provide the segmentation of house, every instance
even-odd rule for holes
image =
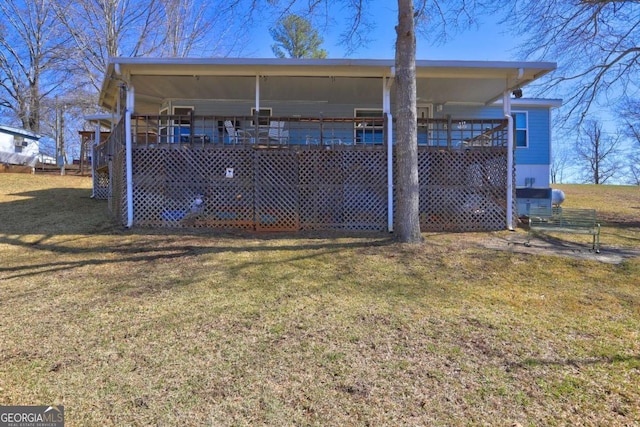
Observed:
[[[174,227],[229,227],[264,230],[394,230],[396,149],[394,80],[395,70],[393,60],[200,58],[195,59],[112,58],[100,94],[99,106],[110,113],[90,117],[98,132],[107,127],[110,137],[93,148],[94,196],[108,199],[110,208],[127,226]],[[515,185],[544,185],[548,182],[550,111],[560,102],[513,98],[527,85],[557,68],[552,62],[416,61],[420,198],[420,223],[423,230],[489,230],[512,228],[516,216]]]
[[[9,126],[0,125],[0,164],[17,165],[28,166],[34,168],[38,160],[39,148],[39,141],[41,136],[33,132],[22,129]]]

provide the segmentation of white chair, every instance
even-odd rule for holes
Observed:
[[[270,124],[268,133],[269,141],[276,141],[281,144],[285,144],[288,143],[289,137],[289,131],[285,129],[285,121],[271,121]]]
[[[253,137],[251,133],[240,129],[236,129],[234,125],[230,120],[226,120],[224,123],[225,128],[229,136],[229,143],[237,144],[240,142],[253,142]]]
[[[345,145],[349,145],[349,143],[347,142],[343,142],[340,138],[330,137],[332,138],[325,137],[322,141],[325,146]],[[309,135],[306,135],[306,145],[320,145],[320,142],[318,138],[315,138]]]

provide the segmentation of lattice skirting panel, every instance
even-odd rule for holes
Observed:
[[[449,151],[439,150],[434,147],[420,147],[418,162],[420,182],[420,228],[425,231],[484,231],[504,229],[506,224],[507,153],[505,148],[493,147],[469,150]]]
[[[93,198],[101,200],[108,200],[110,192],[109,172],[105,170],[103,171],[94,171],[93,182]]]
[[[112,191],[109,195],[109,208],[112,213],[123,225],[127,223],[127,210],[126,187],[125,151],[122,149],[116,153],[112,161],[109,166],[110,172]]]
[[[384,147],[365,147],[361,150],[351,149],[258,149],[254,147],[206,147],[134,148],[133,153],[133,185],[134,225],[152,227],[204,227],[283,231],[310,230],[387,230],[387,157]],[[503,229],[506,221],[506,150],[502,148],[485,148],[466,151],[440,151],[433,147],[419,147],[420,200],[420,227],[426,231],[462,231]],[[126,219],[124,155],[120,152],[112,164],[113,213]]]
[[[354,151],[356,150],[343,150],[327,151],[317,150],[300,152],[299,159],[301,224],[303,229],[310,230],[385,230],[387,226],[387,194],[386,151],[380,150]]]

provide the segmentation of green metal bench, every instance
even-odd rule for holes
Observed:
[[[532,207],[529,213],[529,232],[524,246],[530,246],[531,237],[534,233],[543,232],[581,234],[593,235],[592,250],[599,254],[600,250],[600,224],[598,223],[595,209],[589,209],[567,208],[555,207],[550,210],[544,208]]]

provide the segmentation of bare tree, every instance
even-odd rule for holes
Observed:
[[[563,183],[565,178],[565,172],[571,161],[572,154],[566,147],[556,144],[556,150],[554,150],[550,167],[551,181],[552,185],[553,184]]]
[[[638,87],[636,83],[640,77],[640,2],[635,0],[517,0],[508,3],[508,8],[501,1],[499,10],[505,14],[505,23],[520,35],[524,33],[529,36],[521,47],[521,53],[524,58],[560,60],[558,68],[545,86],[546,91],[557,91],[565,101],[564,120],[572,118],[581,123],[600,103],[606,108],[614,107],[625,93],[637,93]]]
[[[622,168],[622,164],[620,156],[620,135],[611,136],[603,133],[601,124],[594,120],[588,120],[583,123],[581,137],[576,144],[576,154],[578,162],[583,168],[583,173],[584,181],[596,184],[604,184],[609,180],[617,176]]]
[[[416,80],[416,38],[414,22],[414,6],[412,0],[398,0],[398,24],[396,28],[397,37],[396,48],[396,66],[395,89],[399,104],[396,109],[397,131],[396,149],[398,165],[397,180],[398,198],[398,216],[397,227],[398,239],[403,242],[414,243],[422,241],[419,220],[419,190],[417,141]]]
[[[634,105],[629,105],[625,113],[622,114],[626,117],[625,134],[631,142],[631,146],[627,158],[627,166],[628,172],[627,181],[634,185],[640,185],[640,110],[637,105],[638,101],[632,104]]]
[[[190,0],[162,0],[164,19],[162,19],[160,28],[163,34],[163,40],[161,44],[161,56],[176,57],[215,55],[226,56],[235,49],[236,43],[241,41],[243,36],[243,27],[235,25],[240,15],[239,9],[231,4],[225,3],[215,0],[202,0],[197,2]]]
[[[64,62],[68,55],[65,36],[62,32],[60,24],[50,7],[50,0],[14,1],[0,0],[0,68],[3,72],[0,76],[0,105],[11,111],[19,120],[23,128],[40,133],[40,119],[42,112],[42,101],[53,93],[62,89],[70,73]]]
[[[629,173],[627,175],[627,182],[632,185],[640,186],[640,156],[636,150],[629,156],[627,165]]]
[[[163,37],[158,31],[159,23],[163,22],[162,5],[159,0],[80,0],[70,3],[59,1],[56,6],[57,15],[68,31],[76,48],[77,55],[72,58],[75,66],[84,71],[85,78],[97,93],[100,89],[106,67],[110,57],[121,56],[138,57],[158,51]]]
[[[58,0],[57,13],[71,36],[76,48],[75,65],[83,71],[86,79],[95,93],[99,91],[109,58],[118,56],[133,57],[155,56],[168,57],[179,57],[221,54],[225,55],[237,48],[236,41],[241,39],[243,32],[242,27],[235,25],[243,11],[242,7],[247,5],[245,1],[239,0],[224,3],[214,0],[205,0],[197,2],[188,0],[78,0],[70,4]]]

